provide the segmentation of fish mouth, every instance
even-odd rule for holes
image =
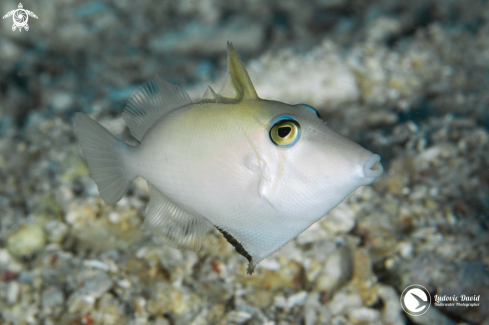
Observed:
[[[383,174],[383,167],[381,163],[380,162],[381,158],[380,156],[376,154],[372,154],[364,163],[364,173],[366,178],[376,178]]]

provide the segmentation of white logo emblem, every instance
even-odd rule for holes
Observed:
[[[3,18],[4,19],[8,17],[13,16],[13,21],[12,30],[14,31],[18,28],[20,33],[22,29],[23,27],[27,32],[29,29],[29,27],[27,23],[28,21],[28,15],[37,19],[38,17],[32,12],[28,10],[23,9],[23,5],[19,2],[18,9],[13,10],[4,15]]]
[[[400,299],[401,305],[404,311],[410,315],[415,316],[419,316],[424,314],[430,308],[431,302],[431,297],[427,289],[420,285],[415,284],[407,287],[402,293]]]

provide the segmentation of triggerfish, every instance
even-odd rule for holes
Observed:
[[[144,224],[155,234],[161,237],[166,244],[176,248],[199,251],[210,225],[215,226],[234,247],[236,251],[248,259],[248,274],[252,273],[256,264],[296,237],[338,204],[359,186],[370,184],[383,173],[380,157],[329,128],[319,116],[317,110],[306,104],[293,105],[259,98],[241,59],[232,44],[228,43],[227,79],[218,94],[209,85],[201,101],[194,103],[184,91],[156,76],[139,87],[128,101],[122,115],[132,136],[140,142],[137,146],[131,146],[120,141],[102,126],[84,114],[76,113],[75,128],[81,148],[101,196],[106,203],[112,205],[119,201],[135,178],[139,176],[148,182],[150,198]]]

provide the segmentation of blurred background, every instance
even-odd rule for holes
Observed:
[[[12,30],[13,17],[5,17],[0,24],[0,325],[51,324],[148,324],[157,325],[202,324],[423,324],[489,324],[489,37],[489,2],[456,0],[370,1],[349,0],[271,1],[243,0],[83,1],[26,0],[22,6],[39,17],[28,17],[29,30]],[[385,173],[373,185],[361,188],[296,239],[260,263],[252,277],[246,274],[247,259],[236,253],[217,230],[209,233],[199,253],[175,250],[164,245],[141,228],[148,199],[146,183],[138,178],[117,206],[105,206],[81,156],[72,128],[74,113],[84,111],[126,142],[133,142],[120,115],[127,100],[137,87],[155,74],[189,92],[193,100],[200,99],[208,85],[220,90],[226,68],[226,41],[231,41],[242,57],[260,97],[291,103],[305,103],[316,107],[330,127],[382,156]],[[421,284],[433,295],[480,296],[478,307],[434,307],[416,318],[403,312],[399,299],[403,290],[411,284]],[[18,1],[1,0],[0,15],[18,9]]]

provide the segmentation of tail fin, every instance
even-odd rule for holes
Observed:
[[[75,131],[79,139],[79,143],[89,167],[90,172],[94,180],[98,187],[101,197],[107,204],[112,205],[120,200],[127,190],[133,179],[137,176],[133,173],[125,166],[123,157],[132,147],[120,141],[101,125],[84,114],[80,113],[76,113],[75,118]]]

